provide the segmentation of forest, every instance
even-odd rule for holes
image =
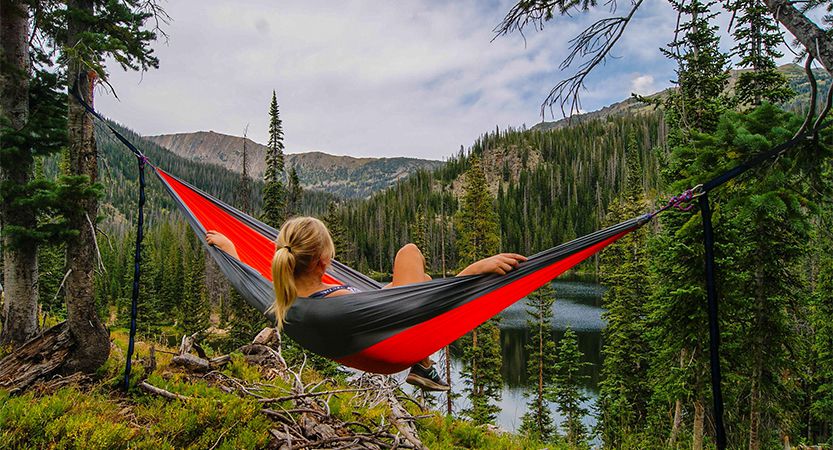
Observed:
[[[258,106],[269,129],[263,179],[250,177],[245,144],[240,168],[196,162],[156,145],[121,123],[94,119],[86,109],[109,84],[108,74],[116,68],[149,72],[160,64],[152,49],[171,19],[156,1],[72,0],[68,2],[0,0],[0,102],[0,222],[2,238],[2,314],[0,318],[0,448],[567,448],[831,448],[833,444],[833,222],[830,112],[833,47],[828,21],[813,20],[829,3],[774,0],[669,2],[677,14],[676,34],[659,54],[676,64],[674,87],[654,96],[633,96],[640,109],[547,127],[494,128],[450,155],[439,169],[414,171],[391,187],[358,199],[302,187],[296,169],[286,170],[284,127],[275,90]],[[524,408],[516,430],[500,429],[504,343],[500,314],[484,322],[435,354],[440,378],[452,386],[446,395],[409,390],[395,377],[359,372],[307,350],[251,305],[206,250],[208,245],[155,172],[161,169],[278,230],[289,217],[321,217],[335,243],[335,259],[384,283],[391,281],[396,255],[407,242],[419,246],[431,277],[451,278],[478,261],[502,251],[533,255],[638,217],[645,220],[569,271],[604,286],[598,393],[590,402],[586,361],[575,329],[552,333],[557,290],[548,280],[522,300],[526,322]],[[580,34],[565,65],[583,60],[576,74],[557,83],[543,104],[576,113],[587,74],[601,68],[642,0],[615,8]],[[494,30],[495,38],[523,32],[548,33],[548,27],[608,6],[559,0],[517,2]],[[778,67],[785,39],[798,49],[795,64]],[[728,43],[716,24],[731,16]],[[459,362],[459,382],[451,383],[452,357]],[[139,148],[133,155],[118,136]]]

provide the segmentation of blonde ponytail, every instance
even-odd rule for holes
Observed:
[[[310,217],[296,217],[285,222],[280,231],[276,240],[276,251],[272,261],[272,272],[275,295],[275,302],[272,309],[275,315],[277,328],[282,330],[287,312],[297,298],[296,277],[303,276],[309,272],[322,258],[334,258],[334,247],[332,239],[325,225],[320,220]]]
[[[276,325],[279,330],[283,328],[284,319],[286,312],[292,304],[297,296],[297,291],[294,278],[294,272],[296,264],[295,258],[288,247],[278,247],[273,258],[272,265],[272,273],[275,292],[275,302],[273,306],[276,320]]]

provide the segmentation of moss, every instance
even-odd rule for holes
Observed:
[[[455,419],[448,416],[435,415],[431,417],[419,420],[417,424],[420,432],[420,438],[427,447],[433,449],[461,449],[466,448],[489,449],[568,449],[568,446],[558,443],[544,443],[531,439],[508,433],[496,433],[467,421]]]
[[[171,356],[161,352],[156,353],[158,369],[146,379],[152,385],[189,397],[189,401],[174,401],[146,394],[134,386],[144,370],[141,364],[134,365],[133,385],[126,395],[114,387],[122,380],[128,330],[115,328],[111,333],[115,346],[108,361],[98,372],[99,383],[85,388],[67,387],[49,394],[28,393],[20,396],[12,396],[0,389],[0,448],[112,449],[129,448],[158,450],[179,448],[192,449],[210,448],[245,449],[265,448],[270,442],[269,430],[275,424],[261,412],[262,405],[253,398],[243,398],[178,370],[167,370]],[[543,444],[510,434],[497,434],[467,422],[437,415],[419,421],[420,437],[430,449],[476,448],[497,449],[522,448],[544,448]],[[381,423],[387,423],[390,411],[385,404],[363,408],[360,393],[346,392],[330,396],[328,403],[332,414],[346,422],[362,422],[373,430]],[[287,396],[292,385],[287,380],[266,378],[260,368],[248,364],[241,354],[233,354],[221,373],[258,386],[258,393],[266,397]],[[350,389],[340,379],[328,379],[317,390]],[[308,369],[303,372],[304,384],[316,384],[325,379],[320,373]],[[143,358],[148,354],[150,345],[137,340],[135,354]],[[405,407],[414,415],[424,414],[415,404],[405,403]],[[269,407],[291,409],[290,401]],[[356,431],[364,431],[359,425]]]
[[[31,393],[13,398],[1,392],[0,421],[0,446],[7,448],[43,448],[47,447],[97,449],[124,448],[137,432],[126,425],[118,403],[99,393],[85,393],[73,388],[63,388],[49,396],[37,397]]]

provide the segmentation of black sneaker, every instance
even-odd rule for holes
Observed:
[[[442,381],[433,365],[427,368],[418,363],[410,368],[411,369],[406,379],[407,383],[417,386],[426,391],[447,391],[451,388]]]

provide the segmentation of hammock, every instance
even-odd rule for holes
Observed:
[[[809,130],[804,127],[793,138],[762,153],[669,200],[667,204],[655,211],[590,234],[534,255],[506,275],[478,275],[436,280],[382,290],[379,283],[334,260],[323,281],[327,283],[349,283],[363,292],[327,299],[298,298],[286,315],[285,332],[307,349],[351,367],[378,373],[394,373],[409,367],[452,342],[510,305],[669,208],[689,212],[697,199],[703,220],[707,301],[709,321],[711,378],[717,443],[719,449],[726,449],[719,349],[718,299],[715,279],[714,242],[709,192],[812,138],[817,139],[819,131],[830,127],[831,121],[822,122],[825,112]],[[202,237],[209,228],[223,233],[234,241],[240,260],[202,241],[223,272],[248,302],[268,316],[273,294],[270,266],[277,231],[152,165],[138,149],[80,97],[74,87],[69,93],[91,114],[103,122],[137,158],[139,169],[139,207],[129,341],[124,380],[125,390],[129,383],[136,325],[143,223],[145,166],[149,165],[169,191],[196,233]]]
[[[454,341],[530,293],[649,220],[652,215],[644,215],[571,241],[532,256],[506,275],[477,275],[440,279],[382,290],[379,283],[334,260],[323,281],[332,284],[349,284],[361,291],[355,294],[320,299],[298,298],[287,313],[283,331],[305,348],[342,364],[366,371],[389,374],[406,369]],[[251,217],[164,171],[150,166],[170,193],[196,233],[202,238],[208,230],[215,230],[227,236],[235,244],[240,260],[212,246],[205,247],[233,285],[250,304],[273,319],[269,309],[274,300],[271,269],[277,230]]]

